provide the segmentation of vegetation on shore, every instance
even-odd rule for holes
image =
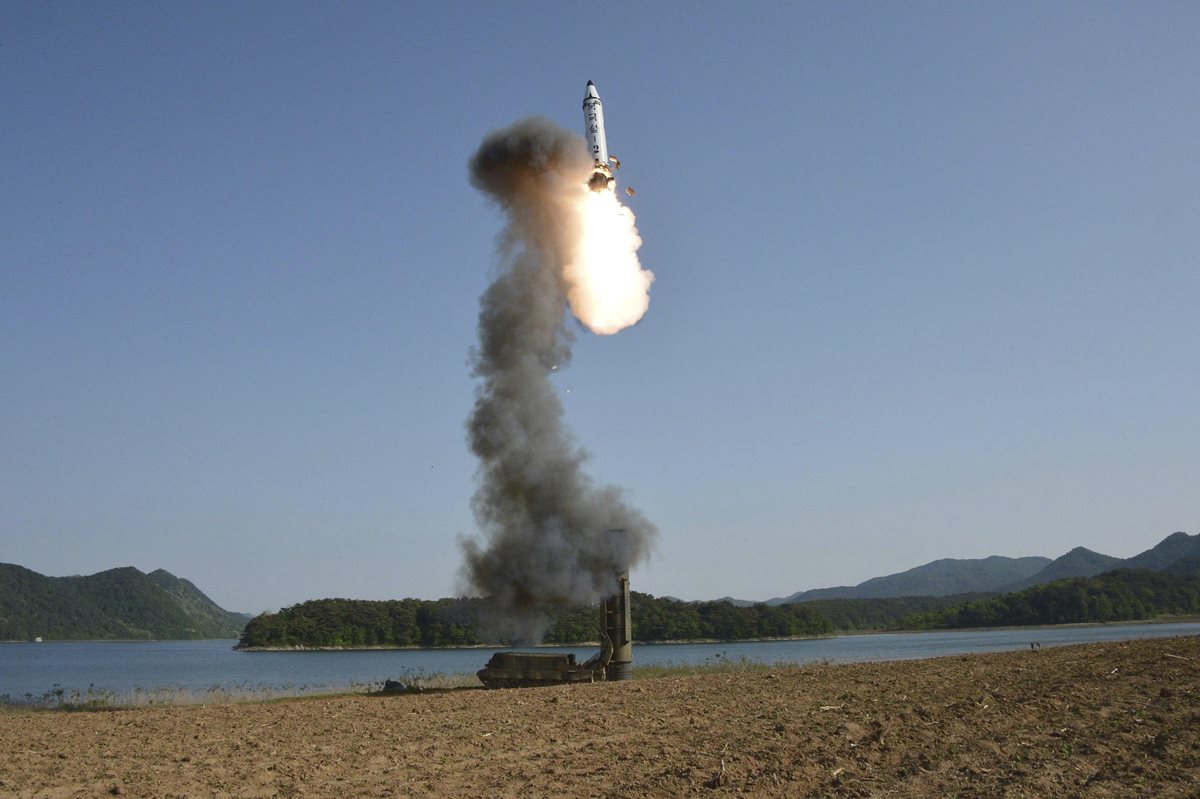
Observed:
[[[501,629],[488,634],[487,603],[482,599],[462,598],[431,601],[414,599],[386,601],[331,599],[309,601],[256,617],[247,624],[239,642],[239,648],[415,646],[446,646],[509,643]],[[697,640],[739,640],[824,635],[835,631],[828,619],[804,605],[736,607],[725,601],[691,603],[632,592],[632,613],[635,638],[640,641]],[[595,640],[598,623],[596,607],[582,605],[548,610],[546,644],[572,644]]]

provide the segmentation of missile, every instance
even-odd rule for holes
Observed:
[[[594,191],[600,191],[609,188],[614,182],[606,140],[602,104],[595,86],[590,79],[587,84],[583,105],[585,136],[588,150],[593,159],[593,172],[588,181],[589,188]],[[619,163],[613,158],[613,164]]]

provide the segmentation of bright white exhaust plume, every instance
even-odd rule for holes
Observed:
[[[598,191],[583,191],[579,204],[581,228],[578,246],[571,261],[564,266],[564,275],[572,314],[595,334],[613,334],[641,320],[649,305],[649,289],[655,275],[642,267],[636,254],[642,242],[635,225],[635,218],[631,210],[622,204],[612,189]]]
[[[481,537],[461,540],[464,561],[461,570],[465,591],[490,598],[493,634],[506,634],[512,641],[535,642],[543,635],[548,607],[598,601],[617,589],[616,578],[647,558],[657,529],[612,486],[597,486],[582,469],[587,457],[564,424],[564,409],[550,375],[569,364],[575,332],[566,311],[595,333],[612,334],[637,322],[647,310],[653,275],[640,267],[636,254],[641,242],[631,213],[610,190],[590,191],[585,187],[594,167],[579,137],[544,119],[527,119],[488,135],[470,161],[471,183],[504,210],[507,223],[498,241],[499,270],[480,300],[477,347],[472,351],[473,373],[478,380],[475,405],[467,423],[469,444],[479,461],[478,486],[472,504]]]

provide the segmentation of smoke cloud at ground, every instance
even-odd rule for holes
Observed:
[[[479,379],[475,406],[467,422],[469,445],[479,460],[479,484],[472,506],[483,538],[462,540],[464,559],[461,574],[469,591],[493,598],[494,624],[516,640],[531,642],[541,639],[548,607],[597,600],[615,590],[615,577],[646,558],[656,531],[651,522],[624,501],[618,488],[595,485],[583,470],[586,456],[565,425],[563,406],[549,376],[569,364],[574,335],[566,316],[569,294],[579,291],[578,270],[580,243],[586,240],[588,191],[584,185],[592,166],[579,137],[546,120],[532,117],[488,135],[469,162],[471,183],[503,209],[508,221],[498,240],[499,274],[481,297],[477,348],[473,350],[473,375]],[[654,276],[635,267],[643,295]],[[640,243],[629,215],[633,252]]]

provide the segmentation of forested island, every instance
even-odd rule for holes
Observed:
[[[485,632],[486,600],[474,598],[430,600],[410,599],[383,601],[328,599],[310,601],[256,617],[247,624],[239,643],[239,648],[315,648],[393,646],[461,646],[510,643]],[[727,602],[686,602],[632,592],[632,611],[635,639],[642,641],[713,639],[736,640],[824,635],[835,631],[828,619],[804,605],[736,607]],[[579,605],[547,611],[548,631],[543,642],[550,644],[572,644],[595,641],[598,632],[597,607]]]
[[[970,596],[824,600],[793,604],[737,606],[727,601],[689,602],[632,592],[633,635],[638,642],[705,640],[737,641],[818,636],[850,631],[952,628],[1146,620],[1164,616],[1200,614],[1200,568],[1186,573],[1119,570],[1090,578],[1070,578],[1010,594],[985,598]],[[484,633],[485,600],[462,598],[431,601],[414,599],[383,601],[327,599],[306,602],[251,619],[242,634],[238,648],[322,648],[462,646],[511,643]],[[564,645],[591,642],[597,635],[596,607],[579,605],[550,612],[545,643]]]

